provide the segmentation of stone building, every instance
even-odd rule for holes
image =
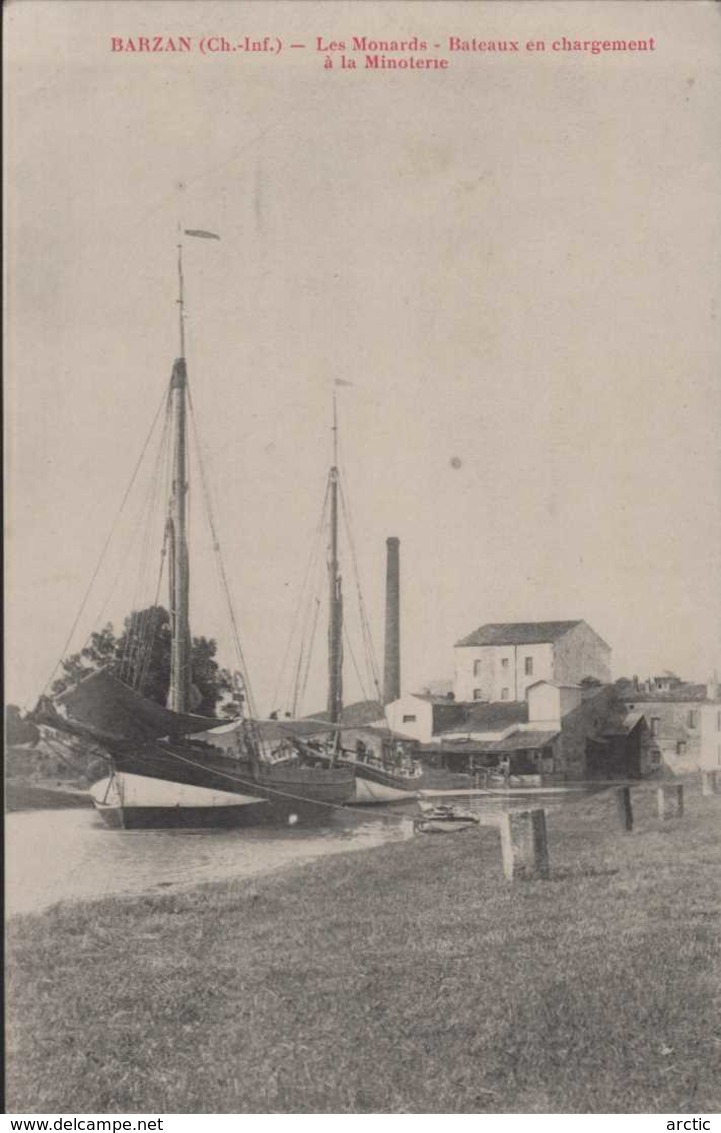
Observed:
[[[385,719],[390,730],[395,734],[417,740],[421,743],[428,744],[446,727],[452,727],[463,719],[467,711],[467,705],[456,703],[453,694],[442,696],[420,693],[404,695],[385,706]]]
[[[388,721],[394,733],[412,737],[420,742],[422,759],[430,766],[476,777],[505,769],[512,782],[552,781],[638,778],[651,772],[659,762],[643,713],[629,711],[613,685],[595,686],[568,685],[542,680],[529,687],[523,701],[470,702],[464,703],[421,696],[406,696],[386,707]]]
[[[714,689],[704,684],[694,684],[675,678],[674,683],[661,690],[656,687],[657,677],[624,691],[624,698],[629,711],[640,711],[645,715],[651,735],[660,752],[663,763],[676,773],[698,770],[701,763],[702,739],[702,722],[706,708],[709,704],[713,705]]]
[[[701,769],[721,772],[721,700],[715,700],[702,706],[700,710],[700,741],[699,764]]]
[[[610,682],[611,648],[584,620],[526,623],[494,623],[484,625],[457,643],[454,650],[455,666],[454,691],[456,701],[523,701],[529,688],[541,680],[557,682],[566,685],[578,684],[585,678],[592,678],[603,684]]]

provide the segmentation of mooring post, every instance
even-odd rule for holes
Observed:
[[[630,787],[625,786],[615,789],[617,813],[618,818],[621,829],[626,832],[631,832],[633,828],[633,812],[631,798]]]
[[[659,786],[658,791],[658,811],[660,819],[665,820],[682,817],[683,813],[683,785],[674,783],[664,783]]]
[[[507,880],[518,880],[547,879],[549,875],[549,865],[545,814],[545,810],[539,809],[511,811],[503,815],[500,823],[502,856],[504,873]]]
[[[715,770],[701,769],[702,791],[702,796],[712,796],[721,793],[721,781],[719,777],[719,773]]]

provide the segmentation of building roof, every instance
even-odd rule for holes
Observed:
[[[500,732],[513,725],[528,722],[528,702],[508,701],[500,702],[477,702],[463,703],[456,705],[463,710],[463,715],[455,721],[440,725],[437,730],[439,736],[445,733]]]
[[[585,687],[578,684],[568,682],[564,683],[546,679],[540,679],[527,687],[527,691],[528,691],[541,685],[547,685],[559,689],[571,689],[576,690]],[[594,692],[600,687],[602,687],[601,682],[597,685],[591,686]]]
[[[603,736],[624,735],[629,735],[644,719],[644,713],[636,711],[634,712],[629,712],[621,719],[614,722],[603,731]]]
[[[407,694],[413,698],[424,701],[433,705],[453,705],[457,703],[453,694],[442,694],[425,692]],[[405,699],[403,696],[399,699]]]
[[[479,754],[495,750],[497,740],[473,740],[465,737],[440,738],[440,745],[442,752],[453,754]],[[421,751],[427,750],[434,751],[438,750],[438,742],[418,745]]]
[[[256,721],[257,732],[264,741],[273,743],[294,738],[305,739],[324,733],[331,733],[335,728],[326,721],[315,719],[300,719],[282,718],[277,720],[269,719]]]
[[[556,730],[519,730],[493,744],[493,751],[517,751],[541,748],[551,743],[560,733]]]
[[[384,709],[380,702],[373,700],[363,700],[342,707],[341,722],[344,726],[355,727],[372,724],[384,719]],[[322,723],[328,723],[328,711],[321,711],[303,719],[318,721]]]
[[[621,689],[621,694],[625,702],[631,705],[638,703],[650,705],[654,703],[661,704],[665,703],[700,702],[708,700],[708,690],[706,685],[683,682],[679,685],[668,691],[657,690],[651,691],[640,689],[634,690]]]
[[[457,642],[456,646],[476,646],[519,645],[549,643],[556,641],[578,625],[582,624],[581,619],[572,621],[525,622],[513,623],[491,623],[483,625],[466,637]]]

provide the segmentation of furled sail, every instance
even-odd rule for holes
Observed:
[[[146,741],[167,736],[178,737],[207,731],[214,721],[210,718],[175,712],[146,698],[104,669],[90,675],[54,699],[56,708],[68,723],[86,727],[96,735],[101,735],[116,741]]]

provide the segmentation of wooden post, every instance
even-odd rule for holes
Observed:
[[[631,800],[630,787],[620,787],[615,790],[617,811],[618,818],[621,829],[626,832],[631,832],[633,828],[633,812]]]
[[[543,809],[538,808],[533,810],[511,811],[503,815],[500,822],[502,855],[504,873],[507,880],[518,880],[547,879],[549,875],[549,867],[545,813]]]
[[[683,788],[682,784],[670,783],[664,783],[658,787],[658,810],[659,816],[662,820],[666,820],[683,817]]]
[[[721,782],[719,778],[719,774],[716,770],[712,770],[701,769],[702,791],[703,796],[712,796],[721,793]]]

